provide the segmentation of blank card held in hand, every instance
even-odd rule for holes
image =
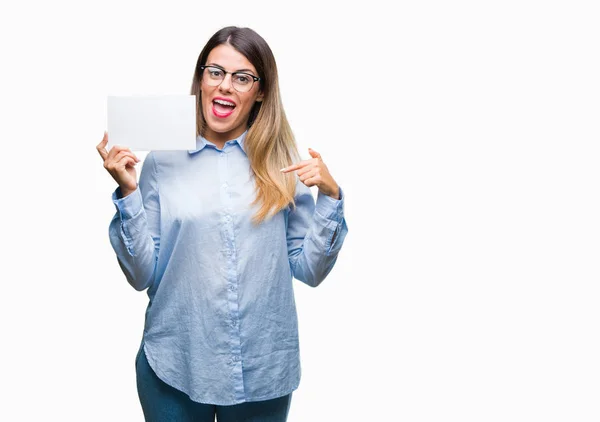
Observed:
[[[124,146],[136,151],[165,150],[193,150],[196,146],[196,100],[194,95],[154,95],[150,96],[107,96],[107,111],[108,151],[114,145]]]

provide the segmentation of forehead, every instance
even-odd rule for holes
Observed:
[[[256,73],[256,69],[246,57],[229,45],[223,44],[214,48],[209,54],[206,63],[209,64],[218,64],[228,71],[235,71],[243,69],[248,69],[255,73]]]

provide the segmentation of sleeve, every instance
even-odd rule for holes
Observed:
[[[135,191],[123,198],[119,187],[111,195],[116,208],[116,212],[109,226],[109,236],[119,264],[129,283],[134,289],[141,291],[147,288],[153,283],[156,272],[160,242],[160,213],[159,196],[156,175],[156,164],[154,156],[151,151],[144,161],[140,175],[138,187]]]
[[[287,243],[290,266],[294,277],[312,287],[317,287],[326,277],[332,269],[340,251],[348,230],[343,214],[344,204],[344,194],[341,188],[339,201],[319,192],[316,203],[310,189],[300,182],[298,182],[294,208],[289,211],[287,231]]]

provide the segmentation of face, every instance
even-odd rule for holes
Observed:
[[[247,124],[250,112],[255,102],[262,101],[263,98],[258,81],[253,83],[251,90],[247,92],[237,92],[232,83],[232,75],[227,73],[219,86],[211,86],[205,82],[208,77],[207,70],[204,70],[201,92],[203,115],[207,125],[204,136],[211,142],[224,142],[239,137],[247,128]],[[229,45],[223,44],[214,48],[209,54],[205,64],[222,68],[227,72],[244,72],[252,75],[259,76],[255,68],[248,59]]]

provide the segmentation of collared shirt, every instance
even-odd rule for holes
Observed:
[[[120,265],[129,283],[137,290],[147,289],[149,298],[143,336],[143,347],[150,365],[160,379],[198,402],[221,405],[266,400],[286,395],[297,388],[300,380],[300,368],[297,317],[292,282],[294,278],[314,287],[321,283],[333,267],[347,232],[343,211],[344,195],[340,188],[340,201],[318,192],[316,203],[310,189],[297,179],[294,208],[290,206],[258,225],[250,222],[259,205],[250,206],[256,191],[248,158],[244,149],[245,132],[240,138],[226,142],[222,149],[202,137],[197,137],[197,149],[190,151],[151,151],[144,160],[137,190],[121,199],[119,187],[112,195],[117,211],[109,226],[110,239]]]

